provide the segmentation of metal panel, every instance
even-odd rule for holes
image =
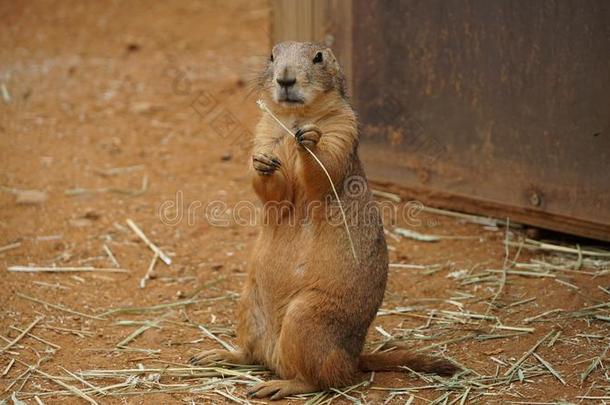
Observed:
[[[355,105],[363,125],[363,154],[370,177],[445,197],[443,205],[488,214],[507,215],[527,223],[610,241],[610,3],[604,0],[570,1],[406,0],[400,1],[358,0],[353,3],[352,78]]]

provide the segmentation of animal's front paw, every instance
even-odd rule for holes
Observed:
[[[268,176],[272,174],[281,166],[281,162],[275,157],[267,154],[260,153],[256,154],[252,157],[254,169],[261,175]]]
[[[320,128],[313,124],[307,124],[297,129],[295,134],[296,140],[298,144],[304,147],[310,148],[316,145],[319,141],[322,135]]]

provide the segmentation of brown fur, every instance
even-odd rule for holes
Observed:
[[[263,204],[264,222],[249,265],[248,275],[240,302],[237,334],[240,351],[232,354],[220,351],[205,352],[194,358],[194,362],[225,360],[232,362],[265,364],[283,380],[266,382],[255,387],[252,392],[257,397],[271,396],[274,400],[290,394],[309,392],[352,383],[359,370],[384,370],[406,365],[419,371],[444,372],[449,370],[446,362],[408,354],[404,351],[361,355],[366,333],[382,301],[387,278],[388,256],[381,220],[366,187],[358,192],[348,192],[349,181],[354,179],[366,182],[357,151],[358,137],[356,118],[344,95],[342,74],[330,50],[311,43],[284,43],[274,47],[274,59],[261,77],[262,96],[269,107],[286,126],[301,133],[300,143],[284,132],[268,114],[264,114],[256,127],[253,152],[253,188]],[[334,182],[346,211],[358,262],[352,255],[347,235],[335,203],[329,204],[332,189],[322,170],[301,145],[307,145],[324,164]],[[303,103],[280,102],[282,89],[275,85],[276,79],[290,77],[297,79],[291,95]],[[310,63],[318,51],[324,53],[324,63]]]

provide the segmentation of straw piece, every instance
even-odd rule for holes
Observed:
[[[99,405],[94,399],[90,397],[79,389],[71,385],[67,384],[63,382],[57,378],[46,373],[38,369],[32,370],[42,375],[58,384],[72,392],[76,395],[84,399],[93,405]]]
[[[171,311],[154,320],[146,322],[146,323],[119,342],[115,346],[120,348],[124,347],[130,342],[142,334],[147,330],[154,327],[158,327],[159,323],[165,318],[171,314]]]
[[[497,325],[493,327],[496,329],[506,330],[517,331],[532,333],[535,331],[535,328],[523,327],[517,327],[505,325]]]
[[[27,332],[26,335],[40,342],[52,347],[56,349],[61,349],[61,346],[57,345],[32,334],[31,332]],[[22,333],[25,331],[21,329],[13,326],[10,326],[10,328]]]
[[[556,313],[563,312],[563,310],[561,309],[554,309],[542,313],[533,317],[526,318],[523,322],[527,324],[543,317]]]
[[[155,265],[159,256],[158,252],[154,252],[154,255],[145,274],[143,278],[141,279],[139,284],[140,288],[144,288],[146,284],[146,283],[152,276],[152,274],[154,270]]]
[[[396,203],[400,203],[402,201],[401,197],[396,194],[380,190],[375,189],[371,189],[372,194],[379,197],[385,198],[392,201]]]
[[[533,353],[534,353],[537,348],[550,336],[556,331],[551,331],[538,341],[535,345],[522,355],[522,357],[515,363],[514,363],[512,367],[504,373],[504,376],[508,376],[512,374],[516,369],[520,367],[523,362]]]
[[[3,377],[7,375],[15,362],[15,359],[13,358],[12,357],[9,363],[0,375],[0,377]]]
[[[530,239],[526,239],[524,247],[530,249],[534,249],[552,251],[566,253],[570,253],[578,255],[586,256],[601,257],[610,257],[610,252],[606,251],[599,251],[578,249],[547,243],[542,242]],[[514,242],[508,242],[508,244],[513,245],[518,245]]]
[[[65,332],[73,334],[81,338],[83,338],[86,336],[92,336],[96,335],[92,332],[87,330],[80,330],[64,328],[60,327],[52,326],[45,324],[41,325],[40,324],[40,328],[52,330],[54,331]]]
[[[563,385],[566,385],[566,383],[560,374],[560,373],[555,370],[551,365],[551,364],[544,360],[541,356],[536,353],[533,353],[533,356],[551,372],[551,374],[557,378]]]
[[[418,241],[429,242],[435,242],[441,240],[440,236],[428,234],[424,234],[404,228],[396,227],[393,232],[403,237],[404,237]]]
[[[581,383],[585,381],[591,373],[594,370],[602,363],[602,359],[604,359],[607,353],[610,348],[610,343],[605,349],[600,356],[596,357],[589,366],[581,375]]]
[[[42,317],[38,317],[28,325],[28,327],[20,333],[17,337],[7,344],[4,348],[0,349],[0,353],[4,352],[21,340],[34,326],[43,319]]]
[[[3,82],[0,86],[2,97],[5,103],[8,104],[10,103],[12,98],[9,91],[6,86]]]
[[[79,312],[65,307],[61,305],[52,304],[36,298],[31,297],[22,293],[16,292],[16,295],[21,298],[35,302],[39,304],[53,308],[62,311],[83,317],[91,319],[100,320],[104,320],[104,318]]]
[[[131,219],[127,219],[126,222],[127,224],[136,234],[153,252],[157,253],[163,262],[167,265],[171,265],[172,261],[162,250],[149,240],[147,236],[144,233]]]
[[[129,271],[125,269],[115,268],[105,268],[83,267],[47,267],[25,266],[11,266],[6,269],[10,272],[31,272],[35,273],[42,272],[42,273],[47,272],[55,273],[56,272],[96,272],[119,273],[128,273]]]
[[[201,325],[198,325],[198,328],[208,337],[214,340],[220,344],[227,350],[231,352],[235,352],[236,348],[235,347],[219,338],[208,330],[208,329]]]
[[[99,316],[104,316],[112,314],[121,313],[139,313],[155,311],[163,309],[170,308],[178,306],[190,305],[199,302],[210,301],[210,299],[206,300],[201,300],[190,299],[186,300],[178,301],[172,303],[164,304],[160,304],[147,307],[125,307],[113,308],[106,311]]]
[[[18,242],[14,243],[0,247],[0,253],[13,249],[17,248],[21,246],[21,242]]]
[[[461,398],[459,405],[463,405],[465,404],[469,394],[472,387],[470,386],[468,386],[465,391]]]
[[[103,248],[110,260],[116,268],[120,268],[120,265],[117,260],[110,248],[105,244],[103,244]]]
[[[103,395],[107,395],[108,393],[104,390],[90,383],[82,378],[71,372],[63,367],[60,366],[61,369],[69,375],[83,384],[89,387],[94,390],[94,391]]]
[[[124,173],[128,173],[140,170],[146,167],[140,164],[141,165],[135,165],[124,167],[118,167],[106,169],[95,169],[94,171],[98,174],[102,176],[109,177]]]
[[[424,206],[421,211],[462,219],[474,223],[482,225],[492,226],[496,226],[504,222],[495,218],[489,217],[485,217],[468,214],[461,213],[459,212],[441,209]],[[513,227],[517,227],[518,225],[512,224]]]
[[[548,347],[553,347],[555,343],[556,343],[560,336],[561,336],[562,332],[563,331],[559,330],[557,332],[548,343],[547,346]]]

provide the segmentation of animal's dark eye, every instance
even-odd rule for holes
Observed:
[[[274,61],[274,57],[272,53],[270,55],[270,59],[269,59],[272,63]]]
[[[316,64],[321,63],[323,61],[323,57],[322,52],[317,52],[313,60],[313,63]]]

